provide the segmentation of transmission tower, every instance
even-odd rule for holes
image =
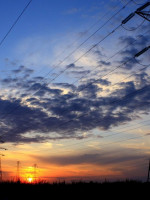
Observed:
[[[34,180],[36,183],[37,179],[37,164],[34,164],[33,168],[34,166]]]
[[[150,182],[150,160],[149,160],[148,173],[147,182]]]
[[[122,21],[122,24],[126,24],[129,20],[135,16],[136,14],[140,16],[146,20],[150,22],[150,11],[148,10],[149,11],[144,10],[149,7],[150,7],[150,2],[145,3],[143,6],[142,6],[138,8],[135,12],[132,13]]]
[[[148,11],[144,10],[145,8],[150,7],[150,2],[148,2],[136,10],[136,14],[137,14],[147,20],[150,21],[150,13],[148,9]]]
[[[17,177],[16,178],[17,182],[20,182],[20,161],[17,161]]]
[[[1,154],[0,155],[0,182],[2,182],[2,172],[1,161],[1,157],[5,155]]]

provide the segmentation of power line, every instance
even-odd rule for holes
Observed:
[[[48,76],[57,66],[59,66],[67,59],[72,55],[83,45],[91,38],[99,31],[108,23],[117,15],[124,9],[125,9],[127,5],[131,2],[131,0],[126,4],[118,11],[114,14],[101,26],[93,33],[87,38],[76,48],[68,55],[61,61],[55,66],[54,65],[53,69],[48,72],[44,77]],[[56,78],[51,80],[51,81],[55,80],[58,76],[56,76]],[[63,73],[65,72],[61,72],[61,74]],[[90,50],[91,51],[94,47]],[[88,50],[87,54],[89,52]],[[75,63],[77,62],[76,60]]]
[[[60,126],[64,125],[72,121],[74,121],[75,119],[72,119],[59,125]],[[80,118],[89,114],[88,113],[85,113],[77,118]],[[126,63],[129,62],[131,59],[129,59],[128,61],[125,62]],[[110,103],[115,103],[116,101],[114,101]],[[124,63],[121,65],[119,67],[122,66]],[[127,76],[125,79],[128,78]],[[113,84],[116,85],[117,83]],[[5,114],[8,115],[9,113]],[[141,69],[140,71],[144,69]],[[129,77],[132,76],[130,75]],[[113,71],[115,70],[113,69]],[[132,74],[133,76],[134,74]],[[104,76],[106,76],[105,74]],[[64,132],[65,134],[66,132]],[[97,79],[96,82],[97,82]],[[83,87],[82,90],[83,90]],[[118,68],[118,67],[117,67]],[[115,68],[116,69],[116,68]],[[110,73],[110,72],[109,72]],[[123,79],[124,80],[124,79]],[[117,100],[118,101],[118,100]],[[5,117],[5,116],[4,116]]]
[[[145,20],[145,18],[137,27],[133,28],[129,29],[131,28],[126,28],[126,27],[122,25],[123,28],[128,31],[135,31],[136,30],[144,24]]]
[[[133,95],[138,93],[142,91],[148,87],[149,85],[146,86],[140,89],[130,93],[126,95],[120,100],[115,100],[109,103],[109,105],[115,103],[122,101],[125,101],[126,98],[130,97],[130,95]],[[104,137],[108,137],[122,133],[123,132],[120,132],[118,133],[107,136]],[[104,120],[101,120],[103,119],[99,120],[95,123],[98,123]],[[79,117],[80,118],[84,116],[88,114],[84,114]],[[70,122],[70,121],[74,121],[76,119],[72,120],[71,120],[67,122],[66,123],[66,124]],[[66,131],[61,134],[63,134],[69,132],[67,131]],[[141,125],[143,126],[139,126],[142,127],[146,125]],[[137,128],[138,127],[134,128],[137,129]],[[133,130],[135,129],[130,129]],[[122,131],[124,132],[126,131]]]
[[[144,1],[143,3],[139,3],[134,0],[131,0],[133,3],[140,6],[144,4]],[[122,1],[124,0],[120,0],[123,4],[126,3]]]
[[[141,136],[131,137],[126,139],[114,141],[109,143],[103,144],[105,145],[101,145],[99,146],[101,151],[102,148],[103,149],[105,149],[105,147],[110,146],[110,145],[118,143],[127,141],[141,138],[147,137],[150,135],[146,134]],[[78,148],[78,150],[85,150],[90,148],[88,147],[86,148]],[[66,152],[70,152],[70,150],[68,151],[64,151]]]
[[[111,59],[117,55],[123,51],[121,50],[123,50],[131,45],[133,45],[139,38],[143,37],[143,35],[139,35],[136,40],[127,45],[120,50],[118,51],[110,57],[104,61],[107,62]],[[84,75],[72,83],[73,84],[74,84],[79,81],[83,78],[87,76],[87,74],[88,74],[94,71],[98,68],[101,67],[101,64],[95,67],[95,68],[88,72]],[[148,34],[146,33],[150,32],[149,30],[147,31],[143,34]],[[138,63],[139,64],[143,66],[142,64],[137,61]]]
[[[8,31],[5,35],[0,42],[0,46],[1,46],[12,30],[18,22],[19,21],[21,17],[25,12],[29,6],[31,4],[32,0],[30,0],[24,8],[20,14],[14,22]]]
[[[130,59],[126,61],[122,64],[116,67],[104,75],[100,77],[100,78],[95,80],[82,88],[78,91],[78,93],[82,91],[87,88],[94,83],[98,82],[98,80],[99,80],[110,74],[116,70],[116,69],[120,68],[124,65],[131,61],[132,59],[131,57]],[[61,126],[69,122],[74,121],[72,119],[59,125],[60,126]],[[116,85],[116,84],[117,83],[113,84]],[[95,96],[94,94],[93,96]]]
[[[136,126],[135,128],[127,129],[123,129],[122,127],[123,131],[116,132],[115,130],[115,133],[111,133],[111,131],[108,131],[103,134],[110,133],[112,134],[106,135],[100,135],[100,137],[101,139],[110,137],[122,134],[122,133],[135,130],[138,128],[145,127],[145,126],[149,126],[150,124],[146,124],[139,126],[137,126],[137,124],[141,124],[139,123],[137,123]],[[83,142],[77,142],[77,143],[66,145],[65,146],[65,150],[66,148],[67,147],[69,147],[72,146],[70,147],[74,146],[85,143]],[[92,139],[88,139],[90,140],[86,140],[86,142],[89,142],[94,140]],[[141,123],[146,122],[149,122],[149,120],[146,120]],[[99,124],[100,121],[101,120],[97,121]],[[127,127],[133,127],[131,125]],[[64,150],[64,147],[63,148]]]
[[[46,78],[55,68],[61,64],[74,53],[78,49],[94,35],[100,30],[110,21],[119,13],[131,2],[131,0],[118,11],[112,16],[98,29],[83,42],[78,47],[61,61],[51,70],[46,74],[45,73],[44,78]],[[74,64],[79,61],[82,57],[89,53],[92,49],[96,47],[103,41],[117,30],[121,25],[118,26],[118,27],[114,29],[111,33],[108,34],[96,44],[94,45],[88,50],[72,63],[73,64]],[[61,71],[60,73],[55,76],[57,77],[55,77],[48,82],[49,83],[53,82],[56,79],[62,74],[70,68],[72,66],[68,66],[65,70]],[[43,88],[41,85],[41,88],[36,91],[38,92]],[[35,92],[33,95],[36,94]],[[44,82],[43,80],[42,83]]]
[[[97,43],[94,45],[83,54],[72,63],[73,64],[77,63],[78,61],[86,55],[92,50],[96,47],[107,38],[117,30],[119,29],[121,25],[119,25],[114,29],[113,30],[113,31],[109,33],[102,39]],[[70,68],[71,68],[71,65],[69,65],[66,69],[62,70],[58,75],[49,82],[50,83],[57,79],[58,77]]]
[[[129,127],[130,129],[119,128],[114,130],[115,131],[111,131],[109,130],[104,132],[105,135],[97,135],[98,138],[100,136],[101,139],[117,135],[121,134],[125,132],[136,130],[138,128],[145,127],[150,125],[149,123],[148,124],[140,125],[142,126],[137,126],[138,125],[146,122],[150,122],[148,121],[150,120],[144,120],[144,121],[137,123],[133,125],[129,125],[125,127]],[[74,146],[85,143],[83,140],[82,142],[78,142],[73,144],[65,145],[65,147],[66,148],[62,147],[64,149],[69,149],[67,148],[66,147]],[[94,139],[90,139],[86,140],[86,142],[94,141],[92,140]],[[113,134],[107,135],[105,134],[113,133],[111,132],[116,132]],[[133,128],[135,126],[137,127]],[[70,139],[72,138],[67,138]],[[23,154],[25,153],[20,153]],[[118,131],[119,129],[119,133]]]
[[[74,64],[79,61],[82,57],[89,53],[91,50],[97,46],[103,41],[117,30],[121,25],[121,24],[119,25],[109,33],[102,39],[96,44],[94,45],[83,54],[77,59],[74,61]],[[108,22],[105,22],[105,24],[107,23],[122,10],[131,2],[131,0],[116,13],[110,18],[106,21]],[[50,83],[60,76],[60,75],[70,68],[71,66],[67,68],[61,72],[54,78],[48,83]],[[43,88],[44,87],[43,85],[39,88],[41,89],[39,89],[31,95],[31,97],[33,96]],[[16,108],[12,109],[9,113],[11,113],[19,107],[18,105]],[[49,71],[45,77],[44,75],[44,78],[50,73]],[[33,86],[29,87],[32,88],[32,87]]]
[[[109,11],[107,12],[101,17],[93,24],[85,31],[88,32],[96,25],[105,17],[111,12]],[[69,45],[69,46],[73,46],[81,37],[80,35],[74,42]],[[67,47],[58,55],[56,56],[59,57],[69,48]],[[118,5],[119,5],[119,4],[118,3]]]
[[[134,0],[132,0],[133,3],[137,5],[143,5],[145,3],[139,3]]]
[[[88,28],[86,32],[88,32],[96,25],[105,17],[111,12],[109,11],[107,12],[94,23]],[[55,59],[59,58],[63,53],[64,55],[64,52],[70,47],[65,47],[67,48],[63,49],[63,51],[55,57],[57,58]],[[50,74],[52,71],[53,73],[53,71],[56,67],[60,65],[62,61],[61,60],[58,64],[53,66],[54,69],[51,69],[48,73]],[[81,37],[80,35],[76,40],[69,45],[69,46],[73,46]],[[40,72],[44,71],[42,70],[44,69],[40,70]],[[46,75],[48,74],[44,75],[44,76],[48,76]],[[119,5],[118,3],[117,5]]]
[[[130,93],[126,95],[120,100],[115,100],[109,103],[109,105],[114,104],[112,103],[116,103],[122,101],[123,101],[128,97],[130,97],[130,95],[133,95],[137,93],[141,92],[145,89],[147,89],[150,85],[148,85],[144,86],[144,87],[140,89]],[[84,114],[79,117],[79,119],[84,116],[88,115],[88,113]],[[95,123],[98,123],[102,121],[106,121],[102,119],[100,120],[99,120]],[[72,120],[71,120],[67,122],[66,123],[66,124],[72,121],[75,121],[76,119]],[[68,132],[68,131],[66,131],[61,134],[69,133]]]
[[[130,14],[127,18],[122,21],[120,25],[119,25],[109,33],[102,39],[97,43],[94,45],[83,54],[72,63],[73,64],[75,64],[77,62],[83,57],[87,54],[94,48],[96,47],[108,37],[112,34],[118,29],[123,25],[121,24],[125,24],[134,16],[138,9],[134,12],[135,13]],[[63,70],[52,79],[51,79],[49,83],[53,82],[55,79],[56,79],[62,74],[70,68],[71,68],[70,64],[66,69]],[[121,7],[123,8],[119,10],[121,10],[125,8],[131,1],[130,1],[123,7]],[[38,91],[33,94],[35,94],[40,91],[43,87],[41,85],[41,87]]]
[[[108,135],[105,135],[101,137],[101,139],[110,137],[114,136],[119,135],[128,131],[132,131],[138,129],[136,128],[146,127],[144,126],[149,126],[150,124],[145,124],[131,129],[128,129],[118,132]],[[74,146],[85,143],[83,142],[79,142],[65,146],[65,148],[66,150],[66,147],[70,147]],[[88,139],[90,140],[86,140],[86,142],[89,142],[94,140],[92,139]],[[106,134],[107,133],[111,133],[109,131],[107,132],[104,133]]]

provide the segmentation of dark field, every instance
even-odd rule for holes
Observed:
[[[115,198],[119,197],[119,199],[125,199],[123,198],[130,199],[131,197],[134,199],[136,198],[145,199],[148,194],[147,199],[149,199],[150,191],[150,183],[144,183],[136,181],[126,181],[122,182],[115,182],[111,183],[107,182],[101,183],[90,182],[88,183],[80,182],[68,184],[64,182],[62,183],[55,183],[51,184],[47,183],[29,184],[18,183],[10,182],[5,182],[0,184],[0,200],[9,200],[13,199],[17,200],[24,199],[39,199],[43,200],[48,199],[56,199],[60,198],[71,199],[81,199],[79,198],[86,199],[88,198],[93,199]]]

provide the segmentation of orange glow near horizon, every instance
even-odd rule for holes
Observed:
[[[105,180],[105,178],[109,179],[113,178],[114,179],[126,178],[131,177],[123,173],[123,170],[135,171],[135,162],[130,160],[118,163],[104,163],[100,164],[92,161],[88,163],[82,161],[78,163],[77,157],[82,158],[82,155],[86,154],[85,150],[81,152],[77,149],[74,149],[68,153],[65,152],[65,146],[59,146],[57,142],[53,142],[53,144],[49,143],[35,144],[22,144],[15,146],[13,146],[10,144],[7,145],[10,150],[5,152],[5,156],[1,159],[2,169],[6,173],[3,173],[3,180],[17,180],[17,161],[20,161],[19,177],[21,182],[32,184],[44,181],[53,183],[54,182],[58,182],[64,180],[68,181],[73,180],[86,180],[88,179],[95,180],[94,177],[98,177],[100,179]],[[126,149],[132,147],[133,151],[143,146],[143,151],[145,151],[148,155],[149,153],[150,140],[144,139],[137,141],[133,141],[131,140],[124,144],[125,143],[118,144],[117,149],[111,153],[112,147],[109,149],[108,147],[104,152],[104,159],[110,157],[110,152],[112,155],[112,161],[116,159],[120,152],[124,153],[123,156],[126,155],[126,150],[128,154],[129,153]],[[102,140],[98,144],[95,142],[84,142],[83,150],[88,147],[90,148],[89,155],[96,155],[98,150],[101,154],[101,149],[96,148],[104,144]],[[143,172],[141,169],[141,172],[135,173],[135,176],[138,175],[142,176]],[[61,156],[66,159],[66,163],[62,161]],[[75,163],[71,163],[73,158],[75,159]],[[95,161],[101,161],[101,159],[99,160],[95,158]],[[35,167],[35,163],[37,163],[37,167]],[[70,158],[70,164],[68,161]],[[66,147],[68,144],[66,142]],[[125,168],[124,166],[128,166]]]
[[[33,183],[33,179],[34,178],[30,177],[28,178],[27,179],[28,184],[29,183]]]
[[[21,175],[20,173],[20,178],[22,182],[31,183],[36,183],[38,178],[36,173],[34,167],[28,167],[24,169],[23,168]]]

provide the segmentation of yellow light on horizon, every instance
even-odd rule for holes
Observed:
[[[33,178],[32,177],[28,177],[30,178],[27,178],[28,183],[32,183],[33,182]]]

